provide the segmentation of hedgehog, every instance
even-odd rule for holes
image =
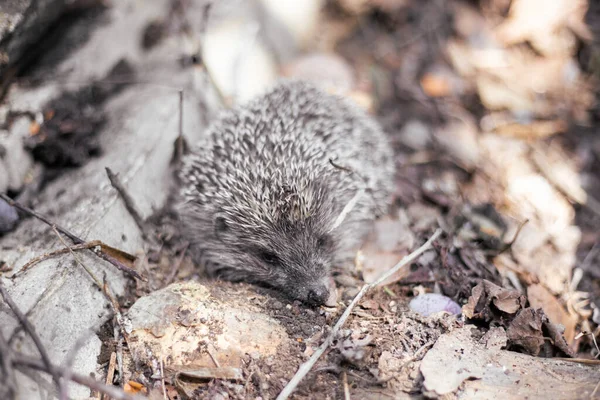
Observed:
[[[348,266],[371,229],[375,219],[387,210],[393,188],[394,167],[392,150],[387,137],[375,120],[351,101],[325,92],[307,81],[285,80],[248,103],[223,112],[209,128],[206,134],[183,158],[178,173],[180,186],[177,210],[194,262],[203,266],[209,276],[232,281],[242,281],[274,288],[294,299],[313,306],[335,304],[335,286],[331,277],[332,267]]]

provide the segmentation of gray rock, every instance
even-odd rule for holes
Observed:
[[[25,54],[31,45],[35,44],[51,25],[58,19],[68,6],[71,1],[63,0],[3,0],[0,4],[0,78],[11,67],[15,65]]]
[[[169,167],[174,141],[178,134],[179,88],[185,88],[184,117],[183,131],[190,143],[196,141],[203,132],[201,121],[205,119],[198,105],[208,89],[206,79],[198,80],[193,69],[185,70],[176,62],[182,51],[178,40],[170,40],[148,52],[140,51],[139,40],[145,27],[159,15],[165,15],[169,4],[167,0],[140,3],[135,0],[120,0],[106,11],[107,23],[97,27],[91,34],[89,41],[57,64],[52,73],[73,78],[73,83],[50,79],[36,88],[12,86],[5,100],[12,109],[38,114],[44,104],[66,89],[75,90],[78,84],[102,77],[121,59],[126,58],[142,76],[140,80],[156,84],[130,86],[103,105],[108,122],[98,134],[104,154],[78,169],[65,172],[49,184],[36,198],[36,210],[86,240],[97,239],[130,253],[135,253],[144,247],[140,232],[106,177],[104,170],[107,166],[120,175],[121,180],[145,218],[163,205],[170,190],[171,176]],[[19,270],[30,258],[64,247],[49,227],[37,220],[28,217],[12,232],[0,238],[1,259],[13,270],[0,278],[20,309],[28,315],[54,363],[61,365],[79,337],[89,337],[78,353],[72,369],[83,375],[98,374],[97,360],[101,345],[100,339],[88,333],[106,322],[111,316],[106,300],[87,274],[67,255],[47,260],[19,275]],[[111,265],[86,252],[79,252],[82,262],[101,279],[105,274],[108,284],[116,296],[124,295],[127,279]],[[35,400],[46,397],[37,384],[19,374],[19,399]],[[15,334],[18,324],[0,302],[0,334],[7,338]],[[26,336],[19,334],[13,341],[15,348],[37,357],[35,347]],[[69,386],[69,399],[89,398],[90,392],[86,387]],[[20,121],[5,139],[13,146],[18,132],[22,133],[27,124]],[[8,185],[8,169],[5,158],[0,160],[0,184]],[[203,20],[195,6],[186,11],[191,24]],[[11,174],[12,178],[22,177],[20,170]],[[39,0],[40,6],[52,3],[48,0]],[[64,2],[54,1],[58,9]],[[209,111],[215,108],[214,104],[208,104]],[[229,68],[218,64],[215,68]],[[76,24],[73,29],[84,29]]]

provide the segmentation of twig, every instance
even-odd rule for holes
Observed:
[[[64,240],[60,234],[55,226],[50,227],[55,233],[64,246],[66,251],[70,252],[77,264],[85,270],[95,283],[99,289],[103,289],[102,283],[96,276],[88,267],[84,265],[74,252],[68,245]]]
[[[164,374],[163,361],[162,355],[161,354],[160,363],[161,381],[162,386],[163,398],[165,400],[167,400],[167,396],[166,391]]]
[[[109,167],[105,167],[106,172],[112,186],[116,190],[123,201],[126,208],[134,220],[141,232],[143,237],[146,238],[145,230],[145,225],[144,220],[141,215],[133,199],[126,190],[117,174],[114,173]]]
[[[410,254],[406,256],[392,268],[383,274],[374,282],[364,285],[359,292],[354,298],[335,325],[326,339],[323,343],[313,354],[308,361],[301,365],[296,373],[278,396],[277,400],[287,399],[310,370],[331,344],[342,326],[346,321],[356,305],[369,290],[377,286],[399,271],[401,269],[415,261],[419,256],[432,247],[432,243],[441,235],[442,231],[439,228],[423,245]]]
[[[342,211],[338,216],[329,231],[331,232],[336,229],[341,225],[348,215],[356,205],[360,197],[362,197],[365,193],[365,187],[358,189],[353,197],[345,206]]]
[[[218,361],[213,354],[209,347],[210,345],[210,344],[206,346],[206,350],[213,362],[217,368],[221,368],[221,367]]]
[[[116,353],[112,351],[111,356],[109,362],[106,379],[105,382],[106,385],[113,386],[114,375],[116,363]],[[109,400],[109,396],[105,394],[102,395],[102,400]]]
[[[59,226],[55,224],[50,221],[45,217],[33,210],[20,204],[12,199],[6,195],[0,193],[0,197],[10,205],[14,207],[28,215],[32,216],[40,220],[50,226],[54,226],[64,235],[68,237],[75,243],[78,244],[84,243],[84,241],[80,239],[75,235],[66,229]]]
[[[350,400],[350,394],[347,376],[346,371],[342,372],[342,377],[344,393],[344,399],[346,400]]]
[[[0,294],[20,323],[29,336],[30,336],[39,352],[43,362],[49,371],[52,371],[50,359],[42,342],[36,332],[34,327],[23,313],[19,309],[14,302],[0,281]],[[60,393],[63,388],[60,379],[60,375],[54,372],[51,372],[52,377]]]
[[[45,223],[51,227],[55,227],[61,233],[69,238],[74,244],[79,245],[86,243],[81,239],[66,229],[50,221],[45,217],[33,210],[13,200],[4,194],[0,193],[0,198],[7,202],[7,203],[28,215],[36,218]],[[105,252],[104,250],[100,249],[99,253],[93,253],[110,263],[120,270],[135,278],[145,281],[145,279],[139,275],[136,271],[126,266]]]
[[[179,117],[178,136],[175,142],[175,151],[174,156],[171,162],[174,162],[176,165],[180,163],[186,150],[186,145],[185,138],[183,134],[183,114],[184,94],[183,90],[179,90]]]
[[[98,392],[104,393],[114,400],[140,400],[141,396],[132,396],[128,394],[116,387],[106,385],[87,376],[81,375],[76,373],[72,373],[70,379],[74,382],[87,387]],[[52,375],[58,375],[65,374],[65,368],[58,366],[51,365],[48,367],[43,363],[36,359],[22,355],[15,355],[13,362],[13,366],[28,368],[48,373]]]
[[[91,276],[95,283],[101,290],[107,299],[113,310],[118,325],[124,338],[128,338],[127,332],[123,323],[123,316],[121,312],[120,306],[114,295],[112,294],[105,278],[103,283],[93,273],[77,256],[68,246],[64,240],[59,234],[54,225],[52,228],[55,232],[63,244],[68,248],[76,262],[80,266]]]
[[[529,221],[529,219],[526,219],[520,223],[511,241],[504,245],[502,249],[496,254],[499,255],[511,248],[515,242],[519,235],[522,229]]]
[[[63,248],[49,252],[43,254],[39,256],[33,258],[23,265],[18,272],[11,276],[13,280],[16,276],[20,275],[33,266],[41,262],[53,257],[64,254],[69,253],[69,249],[73,251],[77,251],[90,249],[100,245],[102,242],[98,240],[87,242],[82,244],[70,246],[67,248]]]
[[[14,398],[17,392],[16,378],[12,366],[12,351],[9,344],[0,332],[0,388],[4,388],[0,392],[9,399]]]
[[[590,399],[594,399],[595,395],[600,387],[600,380],[595,387],[593,391],[590,396]]]
[[[329,163],[335,168],[348,173],[352,175],[357,175],[361,180],[363,184],[356,192],[352,198],[345,206],[334,222],[332,226],[328,231],[331,232],[339,227],[343,222],[356,205],[360,197],[364,195],[367,191],[368,186],[365,178],[363,177],[351,168],[337,164],[333,159],[329,158]]]

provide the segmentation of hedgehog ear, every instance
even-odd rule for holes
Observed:
[[[225,232],[229,229],[229,227],[224,216],[220,215],[217,215],[214,220],[214,228],[216,236],[219,237]]]

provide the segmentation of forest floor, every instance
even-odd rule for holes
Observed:
[[[302,52],[278,62],[278,75],[314,79],[354,100],[376,116],[393,143],[397,166],[395,202],[388,216],[379,219],[368,242],[358,254],[353,269],[336,271],[338,306],[310,308],[263,287],[207,280],[193,263],[174,217],[164,208],[139,224],[147,240],[131,265],[146,280],[132,279],[116,301],[131,325],[119,337],[120,321],[112,317],[98,332],[103,345],[97,363],[101,380],[123,387],[128,394],[148,394],[154,398],[276,398],[303,363],[311,358],[326,339],[331,344],[294,391],[293,398],[595,398],[600,398],[597,337],[600,332],[600,152],[598,87],[600,75],[600,6],[594,2],[563,0],[484,0],[478,1],[326,0]],[[31,118],[25,149],[45,171],[23,188],[9,193],[23,204],[39,206],[34,198],[52,181],[104,154],[100,134],[106,122],[103,105],[135,82],[136,66],[118,61],[106,77],[54,99],[43,111],[44,122]],[[148,22],[138,42],[145,52],[189,30],[185,10],[193,1],[166,1],[164,16]],[[373,282],[434,235],[439,227],[443,232],[417,260],[368,292],[351,310],[349,318],[339,331],[331,330],[364,284]],[[238,102],[228,84],[219,83],[219,71],[211,70],[208,49],[201,60],[189,55],[172,63],[195,64],[214,86],[213,90],[225,105]],[[46,56],[34,61],[13,80],[36,87],[68,53]],[[83,12],[91,30],[105,23],[105,6]],[[196,108],[201,120],[211,120],[206,104]],[[9,273],[14,266],[0,264],[0,272]],[[12,221],[7,211],[0,207],[0,217]],[[18,117],[13,115],[4,122],[7,127]],[[61,34],[52,43],[60,48]]]

